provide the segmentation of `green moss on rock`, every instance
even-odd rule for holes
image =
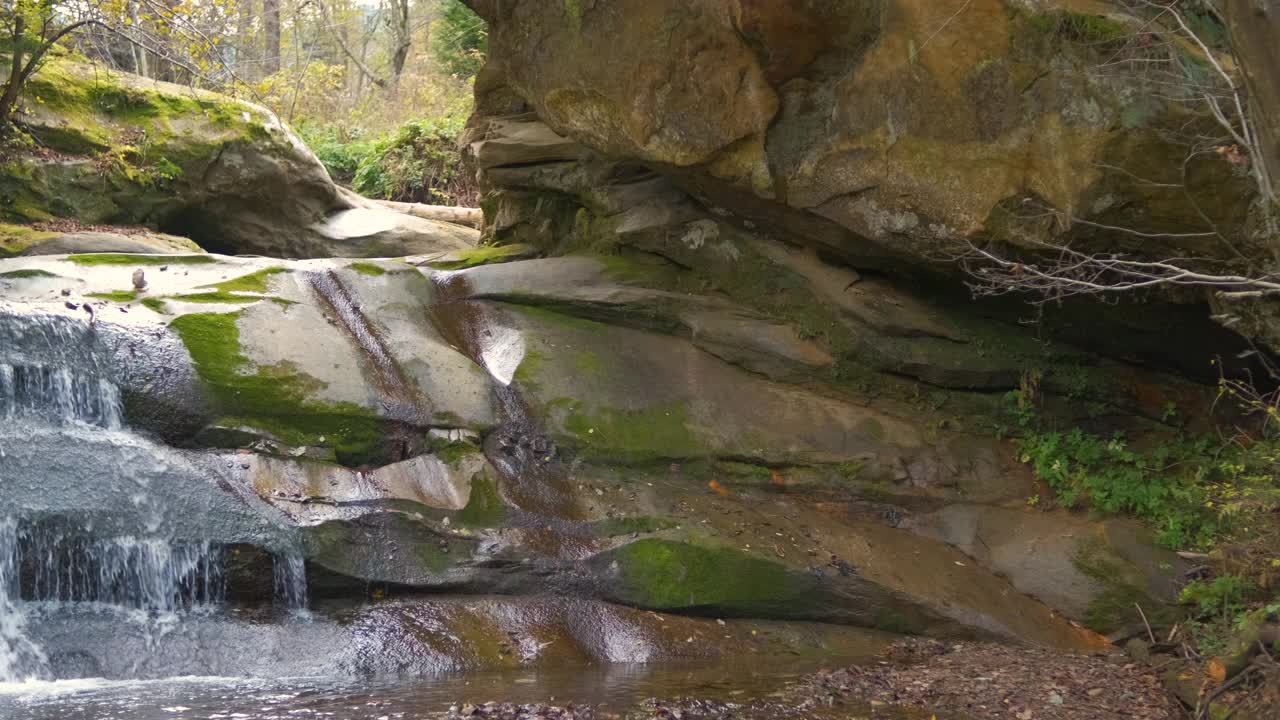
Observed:
[[[219,261],[210,255],[144,255],[117,253],[93,253],[68,255],[64,260],[83,266],[101,266],[105,265],[116,266],[149,265],[194,265],[213,264]]]
[[[506,520],[507,510],[493,481],[486,475],[482,473],[472,479],[470,495],[467,506],[457,514],[457,520],[462,524],[475,527],[498,527]]]
[[[60,276],[53,273],[39,269],[21,269],[5,272],[0,272],[0,278],[10,279],[56,278]]]
[[[1126,24],[1105,15],[1084,13],[1064,10],[1058,12],[1033,14],[1029,19],[1030,26],[1038,33],[1054,36],[1068,41],[1092,44],[1101,44],[1117,42],[1123,40],[1134,32]]]
[[[456,469],[464,459],[480,454],[482,450],[472,443],[464,441],[450,442],[446,441],[432,442],[432,452],[439,460]]]
[[[564,429],[573,436],[584,456],[604,458],[621,462],[643,462],[667,458],[681,458],[704,455],[705,449],[688,427],[689,413],[687,404],[674,402],[637,409],[601,408],[589,413],[581,402],[573,402],[564,421]]]
[[[161,298],[149,297],[141,300],[141,304],[154,312],[161,314],[169,314],[167,305]]]
[[[643,539],[621,547],[606,556],[618,568],[617,587],[609,589],[616,599],[645,608],[659,610],[715,610],[729,614],[757,617],[800,616],[817,595],[817,578],[788,571],[782,564],[750,557],[733,549],[704,547],[686,543],[657,539]]]
[[[264,300],[272,300],[277,301],[281,299],[264,296],[241,295],[223,291],[168,296],[168,299],[182,302],[208,304],[246,304],[258,302]]]
[[[1128,580],[1129,573],[1122,567],[1122,561],[1102,542],[1095,537],[1084,541],[1072,559],[1076,568],[1098,584],[1101,588],[1088,607],[1083,621],[1086,627],[1104,635],[1129,624],[1145,621],[1161,624],[1171,624],[1177,619],[1172,608],[1151,598],[1149,594]],[[1140,605],[1145,618],[1137,610]]]
[[[347,266],[350,269],[364,275],[374,277],[384,275],[387,271],[378,265],[370,262],[354,262]]]
[[[478,266],[503,262],[528,254],[528,247],[520,244],[509,245],[484,246],[450,253],[447,260],[429,261],[425,264],[433,269],[444,270],[460,270]]]
[[[266,293],[269,289],[270,280],[274,275],[287,272],[285,267],[269,267],[242,276],[218,283],[201,286],[213,289],[223,293],[238,292],[247,292]]]
[[[127,290],[120,290],[118,291],[88,293],[87,297],[102,299],[114,302],[125,303],[131,302],[137,298],[137,291]]]
[[[291,365],[254,366],[241,352],[237,322],[241,313],[184,314],[169,323],[182,339],[193,359],[197,370],[224,417],[222,423],[230,425],[239,424],[261,429],[292,445],[319,445],[333,447],[338,461],[351,466],[379,463],[387,458],[383,439],[385,422],[369,409],[349,402],[329,403],[314,398],[319,381],[297,372]]]
[[[60,233],[36,230],[30,226],[4,223],[0,223],[0,258],[17,255],[25,249],[42,241],[58,237]],[[4,171],[0,169],[0,175]]]

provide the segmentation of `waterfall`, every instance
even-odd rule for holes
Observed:
[[[295,554],[273,556],[273,577],[274,601],[276,605],[291,610],[306,610],[308,601],[308,593],[304,559]]]
[[[120,392],[114,384],[103,378],[76,373],[66,367],[52,367],[38,364],[24,365],[0,363],[0,419],[30,417],[55,423],[80,422],[118,430],[123,424],[123,413]]]
[[[0,522],[0,683],[21,681],[30,678],[39,678],[47,675],[47,661],[41,648],[29,639],[26,633],[26,618],[19,608],[20,600],[18,583],[19,575],[17,523],[11,519],[3,518]]]
[[[126,537],[89,538],[54,528],[19,529],[18,535],[19,563],[27,582],[21,586],[22,599],[40,602],[89,602],[157,612],[168,612],[221,603],[226,597],[221,548],[206,543],[174,543],[163,539]]]
[[[0,683],[47,675],[44,652],[26,636],[26,605],[33,602],[54,604],[95,603],[155,613],[169,613],[220,604],[225,598],[222,548],[205,543],[175,543],[161,539],[115,538],[90,538],[57,528],[23,526],[11,518],[0,519]]]

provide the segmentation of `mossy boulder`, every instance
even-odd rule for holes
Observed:
[[[806,619],[829,616],[836,609],[824,606],[823,587],[813,574],[791,572],[781,564],[745,555],[731,548],[710,547],[659,539],[645,539],[627,544],[594,560],[597,565],[608,568],[606,598],[625,604],[655,610],[676,610],[751,617],[786,617]]]
[[[431,526],[400,512],[366,514],[350,520],[334,520],[302,529],[302,545],[308,559],[331,571],[356,580],[426,588],[446,587],[472,577],[474,573],[466,567],[478,544],[477,540],[442,533]]]
[[[297,257],[395,255],[464,248],[474,243],[474,231],[412,218],[381,208],[361,211],[378,216],[342,233],[334,233],[335,215],[357,208],[363,201],[343,193],[331,180],[322,165],[290,129],[266,109],[227,96],[114,72],[57,57],[48,61],[27,85],[19,121],[26,133],[57,154],[16,153],[0,164],[0,218],[21,223],[68,217],[86,224],[144,225],[190,238],[211,251]]]
[[[36,255],[111,253],[185,254],[202,252],[201,248],[189,239],[130,227],[123,232],[95,230],[60,232],[49,232],[16,225],[0,225],[0,233],[11,238],[10,249],[21,247],[20,254],[25,256]]]

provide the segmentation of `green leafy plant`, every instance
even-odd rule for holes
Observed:
[[[1047,429],[1023,389],[1007,394],[1005,414],[1022,438],[1019,444],[1021,461],[1031,466],[1036,476],[1052,488],[1060,505],[1138,516],[1152,526],[1161,542],[1170,547],[1208,549],[1232,534],[1257,532],[1276,508],[1280,508],[1280,486],[1275,479],[1280,472],[1280,441],[1266,437],[1248,442],[1225,442],[1215,437],[1177,437],[1146,447],[1135,447],[1124,434],[1100,435],[1077,428],[1066,430]]]
[[[474,204],[474,181],[462,169],[462,160],[455,141],[461,126],[446,119],[408,122],[399,127],[394,133],[378,141],[369,153],[359,161],[352,180],[353,188],[364,195],[385,199],[431,203]]]
[[[1218,613],[1227,614],[1235,614],[1245,609],[1245,601],[1248,593],[1254,589],[1252,583],[1245,578],[1231,574],[1224,574],[1209,580],[1194,580],[1185,586],[1180,593],[1180,603],[1195,605],[1202,616]]]

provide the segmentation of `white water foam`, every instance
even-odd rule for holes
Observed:
[[[27,634],[25,614],[21,610],[18,583],[18,531],[16,521],[2,517],[0,521],[0,684],[38,679],[47,676],[47,660],[41,648],[30,639]]]

